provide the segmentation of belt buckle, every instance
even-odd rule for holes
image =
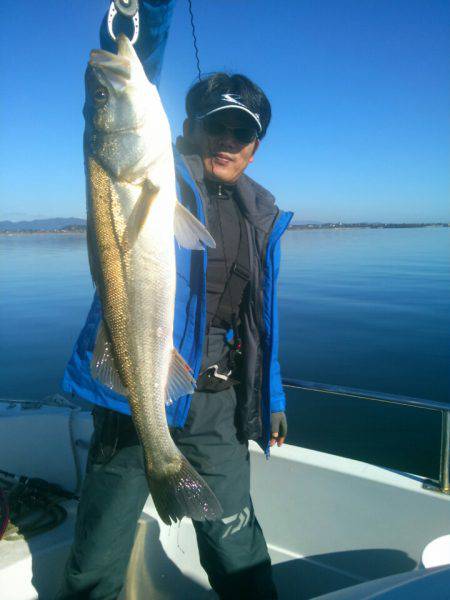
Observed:
[[[210,366],[207,370],[213,370],[213,376],[224,381],[228,381],[229,377],[230,376],[232,371],[231,370],[226,374],[219,373],[218,369],[220,368],[217,366],[219,365],[215,364]]]

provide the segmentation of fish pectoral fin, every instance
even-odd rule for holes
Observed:
[[[122,245],[125,251],[131,249],[136,241],[141,230],[148,216],[150,208],[159,191],[159,187],[155,186],[146,179],[142,187],[142,191],[132,210],[127,222],[122,239]]]
[[[195,217],[180,203],[176,201],[174,217],[174,230],[175,236],[179,244],[184,248],[204,250],[206,245],[212,248],[216,247],[215,241],[202,223]]]
[[[108,334],[106,326],[102,320],[98,329],[96,341],[90,365],[92,377],[104,385],[122,395],[127,396],[129,391],[123,384],[115,364],[112,349],[112,345]]]
[[[182,396],[193,393],[195,390],[195,381],[192,370],[174,347],[172,350],[172,356],[168,375],[166,395],[166,403],[170,404],[175,400]]]

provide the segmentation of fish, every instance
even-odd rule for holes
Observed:
[[[207,230],[177,199],[174,162],[169,123],[156,87],[147,78],[139,58],[127,37],[123,34],[118,37],[116,54],[101,50],[91,51],[85,78],[86,96],[83,110],[85,126],[83,141],[86,179],[87,240],[90,270],[102,307],[102,321],[99,327],[91,362],[91,373],[94,378],[128,398],[132,417],[144,453],[145,471],[151,496],[162,522],[170,524],[186,516],[196,520],[217,520],[223,512],[220,503],[206,483],[178,449],[171,437],[166,416],[166,404],[196,389],[192,370],[172,344],[176,284],[175,239],[183,247],[201,251],[216,244]]]

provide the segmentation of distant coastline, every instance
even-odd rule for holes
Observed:
[[[0,236],[30,235],[57,234],[79,234],[86,235],[86,226],[72,226],[70,227],[61,228],[55,229],[16,229],[12,230],[0,229]]]
[[[39,220],[15,222],[7,221],[0,222],[0,235],[8,236],[12,235],[49,234],[86,234],[86,220],[77,218],[56,218],[54,219],[43,219]],[[346,229],[386,229],[409,228],[440,227],[449,227],[449,223],[435,222],[437,223],[409,223],[357,222],[353,223],[337,222],[328,222],[324,223],[318,222],[302,222],[300,223],[293,223],[289,226],[289,230]]]
[[[17,234],[30,234],[35,233],[39,234],[52,233],[84,233],[86,230],[86,219],[71,217],[61,217],[59,218],[54,218],[14,221],[0,221],[0,234],[6,235]]]
[[[337,222],[339,223],[334,223],[294,224],[289,225],[289,229],[338,229],[361,228],[377,229],[408,228],[441,227],[449,227],[449,223],[383,223],[379,222],[369,223],[361,222],[363,223],[349,223]]]

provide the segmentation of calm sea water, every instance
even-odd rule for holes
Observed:
[[[420,229],[334,230],[290,231],[284,236],[279,292],[280,331],[280,360],[284,375],[300,379],[445,401],[448,395],[450,309],[449,230],[441,228]],[[87,260],[84,235],[36,235],[0,236],[0,301],[1,335],[0,397],[40,399],[57,391],[63,370],[86,314],[93,294]],[[440,418],[437,413],[312,393],[288,392],[289,442],[434,477],[438,468]]]

